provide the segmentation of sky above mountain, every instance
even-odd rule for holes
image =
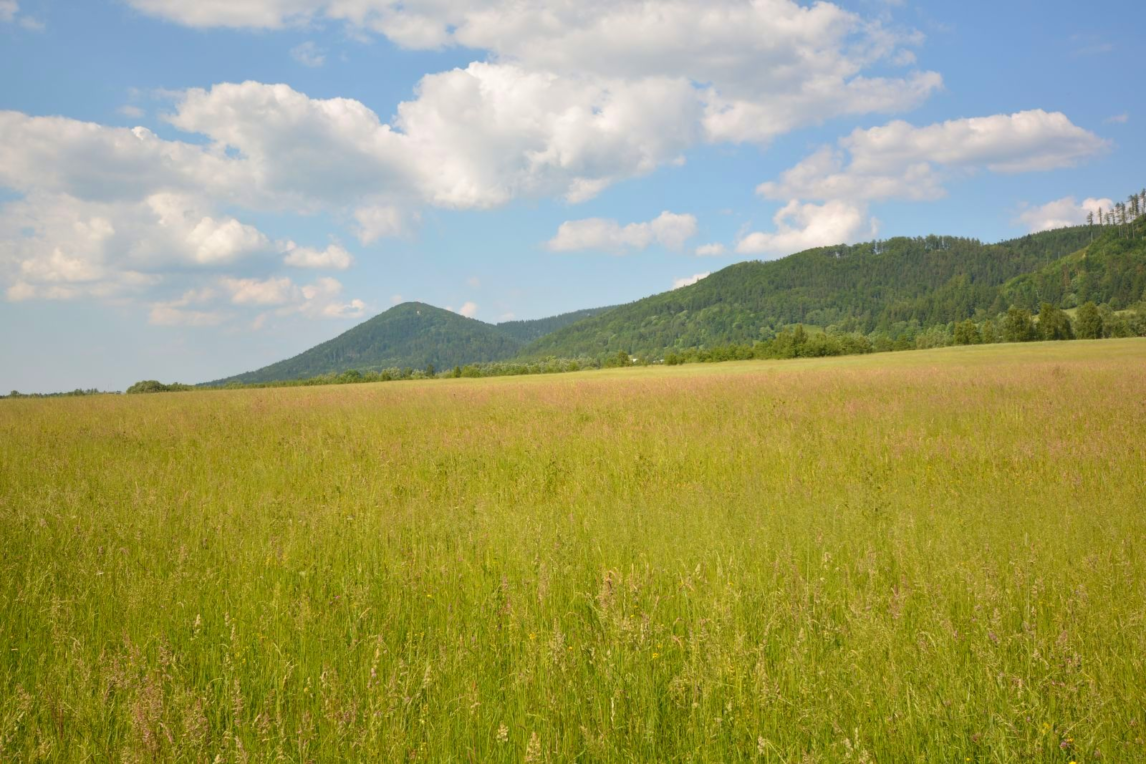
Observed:
[[[1135,38],[1146,25],[1146,6],[1120,1],[1093,13],[1064,2],[949,3],[878,0],[812,4],[778,0],[471,0],[0,0],[0,388],[28,392],[90,387],[121,389],[141,377],[198,382],[256,368],[299,352],[404,299],[424,301],[490,322],[537,317],[629,300],[689,283],[740,259],[771,259],[822,244],[934,233],[1001,239],[1073,223],[1146,184],[1143,66]]]

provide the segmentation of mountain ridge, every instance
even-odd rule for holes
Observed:
[[[560,329],[530,344],[522,352],[523,358],[597,356],[621,352],[654,356],[676,349],[727,344],[748,344],[771,336],[785,326],[801,323],[866,334],[880,330],[893,335],[911,327],[950,323],[974,316],[976,311],[997,313],[1008,306],[998,304],[1000,287],[1011,279],[1047,265],[1087,245],[1091,233],[1084,226],[1034,234],[989,245],[976,239],[944,236],[898,237],[884,241],[814,248],[772,261],[749,261],[733,264],[687,287],[647,297]]]
[[[513,357],[530,341],[571,323],[600,314],[612,307],[585,309],[533,320],[521,320],[490,324],[421,302],[413,301],[394,306],[329,340],[291,357],[258,369],[204,383],[203,386],[219,386],[234,382],[259,383],[296,379],[354,370],[365,372],[394,368],[423,369],[428,366],[440,369],[477,362],[503,361]]]
[[[206,383],[206,387],[233,383],[269,382],[309,377],[355,369],[361,371],[398,367],[421,368],[430,365],[440,368],[465,363],[474,356],[497,360],[510,358],[520,350],[521,343],[489,324],[420,302],[406,302],[391,308],[327,341],[288,359],[251,371]]]
[[[1146,218],[1116,232],[1110,227],[1083,226],[1053,230],[987,245],[974,238],[942,236],[898,237],[882,241],[814,248],[776,260],[736,262],[689,286],[613,306],[586,309],[540,319],[489,324],[418,302],[400,304],[301,354],[256,370],[207,383],[210,387],[235,382],[267,382],[306,378],[355,370],[364,372],[395,368],[443,370],[457,366],[508,361],[534,361],[547,358],[606,358],[620,353],[655,358],[685,349],[751,343],[769,339],[795,323],[821,327],[829,331],[902,338],[930,327],[948,327],[966,319],[989,320],[1013,305],[1035,311],[1043,301],[1067,308],[1089,301],[1127,305],[1146,298],[1146,234]]]

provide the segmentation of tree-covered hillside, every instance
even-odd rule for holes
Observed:
[[[770,336],[785,325],[804,323],[866,333],[892,330],[897,324],[944,325],[983,313],[996,313],[1007,308],[999,288],[1014,277],[1038,270],[1087,245],[1096,234],[1085,226],[1036,234],[990,246],[973,239],[933,236],[812,249],[772,262],[747,262],[730,266],[689,287],[649,297],[565,327],[529,345],[521,354],[526,357],[600,356],[619,351],[656,356],[670,349],[748,343]]]
[[[506,333],[524,344],[535,341],[546,335],[564,327],[582,320],[596,316],[612,309],[614,306],[603,307],[579,310],[546,318],[531,320],[517,320],[504,322],[496,325],[498,329]]]
[[[1085,249],[1062,258],[1032,273],[1017,277],[1002,287],[1003,299],[1010,304],[1035,311],[1043,302],[1069,309],[1088,302],[1105,303],[1115,310],[1126,308],[1146,298],[1146,217],[1120,228],[1107,228]]]
[[[757,352],[754,343],[785,340],[795,324],[824,328],[823,343],[876,348],[929,347],[996,335],[1017,340],[1036,336],[1031,313],[1087,305],[1111,328],[1094,336],[1122,336],[1125,332],[1112,312],[1146,301],[1146,219],[1135,212],[1095,225],[1055,230],[991,245],[964,238],[933,236],[812,249],[772,262],[748,262],[732,265],[691,286],[615,307],[590,309],[544,319],[490,325],[421,303],[402,304],[292,359],[210,384],[263,383],[310,378],[350,371],[470,367],[513,359],[526,362],[549,358],[627,362],[631,354],[651,359],[692,356],[684,353],[739,345],[741,352]]]
[[[523,344],[491,325],[422,303],[411,302],[396,306],[330,340],[294,357],[254,371],[210,383],[216,385],[234,381],[245,383],[307,378],[352,369],[363,371],[390,368],[423,368],[431,364],[438,369],[480,361],[494,361],[514,357]]]

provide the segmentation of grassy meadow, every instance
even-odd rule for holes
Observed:
[[[527,377],[0,402],[0,761],[843,762],[1146,762],[1146,339],[985,346],[817,360],[707,364]]]

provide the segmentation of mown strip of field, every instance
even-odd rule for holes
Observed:
[[[104,760],[469,761],[1132,761],[1146,759],[1146,339],[970,347],[861,357],[617,370],[522,378],[4,401],[0,415],[0,760]]]

